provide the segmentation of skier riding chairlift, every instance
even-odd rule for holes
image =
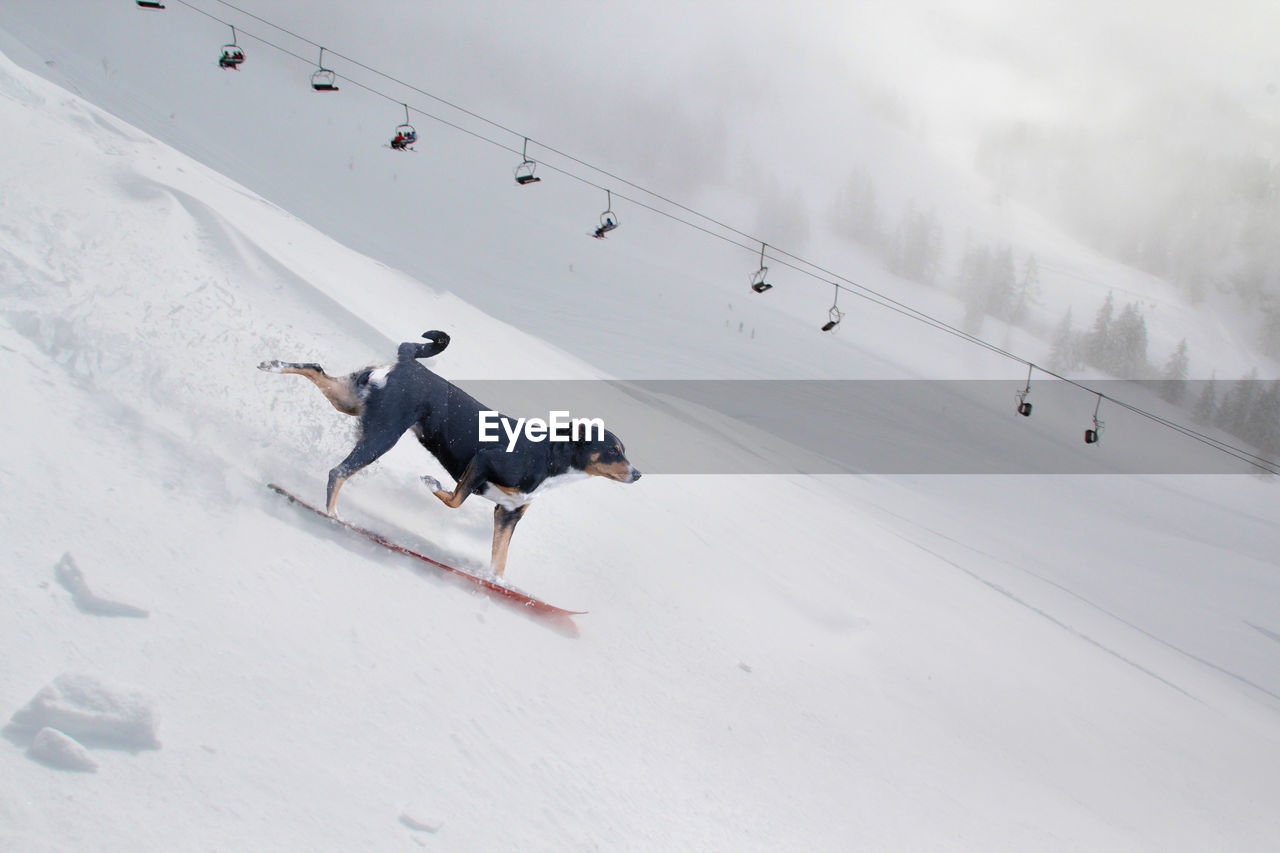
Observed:
[[[595,231],[593,236],[599,239],[603,238],[605,234],[617,228],[617,222],[612,216],[606,213],[602,218],[600,226]]]
[[[395,150],[404,150],[410,145],[416,142],[417,138],[416,131],[411,128],[406,130],[398,129],[395,136],[390,143],[391,148]]]

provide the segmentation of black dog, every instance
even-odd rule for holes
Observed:
[[[329,472],[326,511],[334,515],[338,491],[348,478],[388,452],[409,429],[457,482],[453,492],[447,492],[433,477],[422,477],[438,499],[454,509],[472,494],[479,494],[496,503],[491,569],[499,577],[503,576],[511,535],[535,494],[561,483],[596,475],[630,484],[642,476],[627,460],[622,442],[607,430],[592,440],[589,435],[570,441],[532,441],[521,434],[510,449],[505,442],[480,441],[480,412],[489,411],[469,395],[417,362],[440,353],[451,340],[446,333],[434,330],[422,334],[430,343],[401,343],[395,365],[369,367],[341,378],[327,375],[320,365],[268,361],[257,366],[265,372],[300,374],[314,383],[338,411],[360,418],[361,436],[351,454]]]

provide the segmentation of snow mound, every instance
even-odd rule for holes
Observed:
[[[85,747],[75,739],[54,728],[46,727],[38,731],[28,750],[28,756],[49,766],[62,769],[86,772],[95,772],[99,765],[88,753]]]
[[[69,673],[59,676],[49,685],[40,690],[27,705],[13,714],[9,727],[20,732],[54,728],[68,736],[106,746],[127,749],[158,749],[160,745],[157,736],[157,716],[151,699],[141,691],[132,687],[110,683],[94,675]]]

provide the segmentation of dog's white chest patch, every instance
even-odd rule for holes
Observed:
[[[531,498],[536,495],[551,489],[588,478],[590,475],[582,471],[575,470],[550,477],[543,481],[529,496]]]
[[[532,491],[528,493],[507,493],[492,484],[487,484],[481,496],[507,509],[514,510],[529,503],[537,496],[550,489],[581,480],[591,476],[581,471],[571,471],[547,478]]]

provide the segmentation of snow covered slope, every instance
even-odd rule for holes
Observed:
[[[97,772],[51,767],[50,737],[12,725],[0,745],[0,847],[8,850],[397,849],[421,846],[453,850],[1265,849],[1275,841],[1280,770],[1280,535],[1271,483],[1248,477],[647,477],[637,485],[585,482],[539,500],[515,538],[508,578],[556,603],[588,610],[575,640],[302,516],[261,486],[270,478],[319,496],[327,468],[348,450],[352,427],[301,380],[256,372],[262,358],[314,359],[339,370],[387,358],[398,341],[438,326],[455,337],[433,366],[450,378],[590,378],[598,370],[432,286],[451,280],[451,253],[438,255],[439,280],[423,283],[338,245],[249,191],[89,104],[0,58],[0,354],[4,375],[0,590],[0,718],[68,724],[43,705],[19,714],[54,679],[91,733],[78,735]],[[414,477],[439,467],[408,442],[345,487],[342,513],[462,565],[483,564],[491,515],[478,501],[451,512],[425,496]],[[145,619],[82,612],[54,569],[69,552],[94,594],[147,611]],[[916,340],[879,351],[886,370],[907,376],[926,361]],[[154,722],[156,745],[105,723],[117,718]],[[573,310],[532,270],[552,310]],[[925,426],[902,422],[904,440],[929,441]],[[648,334],[659,351],[678,352],[685,341]],[[726,372],[739,350],[719,349]]]

